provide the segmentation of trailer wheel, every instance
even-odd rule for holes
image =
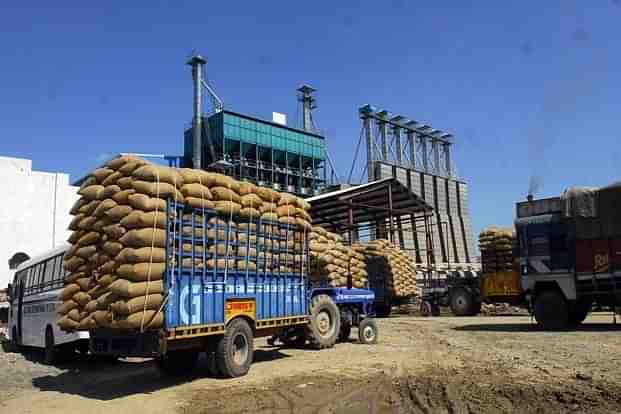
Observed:
[[[243,376],[248,372],[253,360],[253,333],[247,321],[241,318],[234,320],[228,325],[222,338],[217,345],[216,354],[216,360],[220,373],[226,377],[233,378]]]
[[[199,353],[194,350],[182,350],[178,351],[169,351],[164,355],[157,358],[157,367],[163,375],[170,376],[181,376],[190,374],[196,366]]]
[[[545,330],[561,330],[566,329],[569,325],[569,309],[566,301],[559,291],[552,290],[547,290],[536,296],[534,308],[534,314],[538,324]]]
[[[358,334],[360,343],[365,344],[373,344],[377,343],[378,339],[378,330],[376,322],[373,318],[367,318],[362,320],[359,326],[359,330]]]
[[[54,336],[52,327],[48,325],[45,332],[45,341],[44,360],[45,364],[51,365],[55,363],[57,359],[57,350],[55,346]]]
[[[309,342],[313,348],[318,349],[330,348],[336,343],[340,330],[340,313],[338,308],[329,295],[321,294],[312,298],[310,307],[311,319],[308,327],[309,331]]]
[[[451,291],[450,296],[450,306],[452,313],[456,316],[471,316],[475,309],[475,305],[473,295],[467,290],[463,288],[456,288]]]

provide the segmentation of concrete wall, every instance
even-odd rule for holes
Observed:
[[[69,185],[69,174],[32,171],[32,160],[0,157],[0,192],[2,196],[0,206],[0,290],[12,282],[13,271],[9,269],[8,260],[19,251],[33,257],[65,242],[69,235],[67,228],[71,218],[69,210],[78,197],[76,187]]]

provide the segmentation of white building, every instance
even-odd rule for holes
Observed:
[[[32,171],[32,160],[4,157],[0,157],[0,194],[2,194],[0,205],[0,289],[5,288],[12,280],[14,271],[9,268],[9,261],[18,253],[26,254],[31,258],[65,242],[70,234],[66,229],[71,219],[69,210],[78,197],[76,187],[69,185],[69,174]]]

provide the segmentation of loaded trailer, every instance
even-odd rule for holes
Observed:
[[[308,342],[313,349],[332,347],[338,339],[347,337],[352,326],[359,328],[359,337],[364,344],[377,342],[377,327],[373,319],[373,292],[363,289],[312,287],[308,280],[308,231],[302,226],[258,219],[223,220],[214,210],[192,208],[168,199],[166,215],[166,268],[163,279],[164,300],[158,312],[164,316],[161,328],[149,330],[150,320],[143,320],[139,330],[99,328],[90,330],[90,350],[95,355],[154,357],[161,371],[167,374],[186,374],[194,367],[201,351],[207,353],[209,370],[212,375],[234,377],[246,374],[253,360],[253,339],[259,337],[271,337],[271,343],[278,339],[288,344],[302,345]]]

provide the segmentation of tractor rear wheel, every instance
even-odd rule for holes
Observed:
[[[311,318],[308,327],[308,338],[310,343],[313,348],[318,349],[330,348],[336,343],[340,330],[341,321],[339,309],[333,301],[330,296],[324,294],[320,294],[312,298],[310,309]]]

